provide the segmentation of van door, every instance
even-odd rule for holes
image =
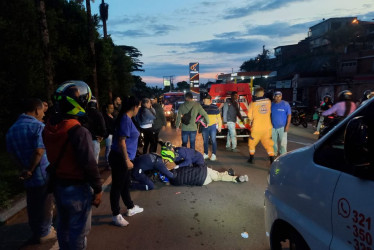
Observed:
[[[330,249],[345,249],[368,250],[374,249],[373,239],[374,231],[374,181],[370,180],[364,180],[347,173],[342,173],[339,179],[334,195],[332,209],[333,239]]]
[[[344,171],[341,175],[338,181],[333,198],[332,213],[333,237],[330,249],[346,249],[369,250],[374,249],[373,237],[374,235],[374,180],[373,150],[374,112],[374,101],[371,106],[366,105],[366,109],[361,110],[352,119],[345,132],[345,147],[346,151],[345,156],[348,171]]]

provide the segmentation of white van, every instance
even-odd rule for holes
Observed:
[[[269,238],[271,249],[314,249],[318,250],[331,249],[341,250],[346,249],[374,250],[374,244],[374,97],[359,108],[313,145],[293,151],[280,157],[272,164],[269,175],[267,188],[265,192],[265,220],[266,234]]]

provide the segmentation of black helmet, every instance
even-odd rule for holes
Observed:
[[[70,80],[63,83],[57,89],[53,97],[53,100],[56,105],[58,112],[64,115],[83,116],[86,114],[85,109],[88,103],[91,99],[92,95],[91,91],[89,87],[85,82],[81,81]]]
[[[364,101],[371,98],[374,94],[374,91],[370,90],[366,90],[366,92],[365,90],[363,96],[362,101]]]
[[[93,96],[92,96],[90,101],[88,103],[87,107],[93,109],[97,109],[97,101],[95,97]]]
[[[338,96],[339,101],[344,101],[353,99],[352,98],[352,92],[349,90],[343,90],[345,91],[341,91]]]

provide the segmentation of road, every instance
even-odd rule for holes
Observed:
[[[232,167],[237,174],[246,174],[250,177],[248,182],[239,184],[223,182],[217,182],[201,187],[179,187],[169,186],[158,182],[154,191],[132,191],[131,195],[134,202],[144,208],[144,212],[128,218],[130,225],[124,228],[114,227],[111,223],[111,213],[109,201],[110,184],[105,190],[101,207],[93,209],[92,229],[88,237],[88,249],[195,249],[253,249],[258,250],[269,249],[268,240],[265,234],[264,223],[264,195],[270,163],[262,146],[258,144],[255,159],[255,164],[251,165],[247,163],[248,153],[248,144],[241,139],[238,140],[239,153],[225,151],[225,139],[218,139],[217,162],[207,162],[209,166],[216,170],[224,170]],[[0,249],[13,249],[27,239],[29,233],[25,211],[1,228]],[[288,148],[292,150],[313,143],[316,139],[311,129],[298,128],[292,126],[288,138]],[[180,132],[178,133],[169,126],[159,134],[161,139],[171,141],[176,145],[181,145]],[[58,249],[57,241],[45,245],[24,247],[23,249]],[[196,149],[203,153],[202,139],[200,133],[197,137]],[[246,240],[241,237],[241,232],[247,232],[249,236]],[[124,205],[122,211],[125,212]]]

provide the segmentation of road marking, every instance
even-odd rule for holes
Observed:
[[[288,142],[291,142],[306,146],[312,145],[314,143],[305,143],[291,140],[288,140]]]

